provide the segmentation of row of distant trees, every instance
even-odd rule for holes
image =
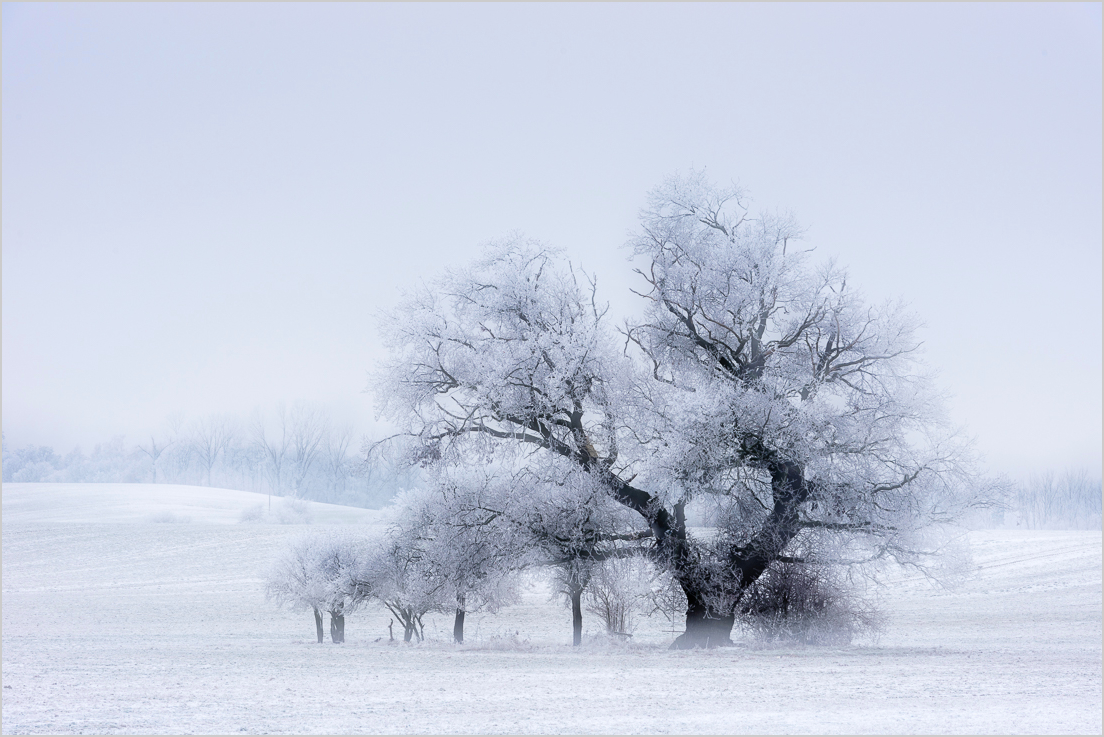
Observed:
[[[9,449],[6,437],[3,449],[3,481],[8,482],[146,482],[213,486],[378,509],[390,501],[397,490],[414,484],[416,471],[400,466],[382,452],[370,453],[371,443],[356,437],[351,426],[335,422],[323,408],[300,401],[289,407],[277,404],[273,412],[255,411],[247,419],[227,414],[213,414],[187,422],[179,415],[170,418],[165,431],[136,444],[128,444],[123,435],[98,445],[86,456],[79,447],[62,456],[46,445]]]
[[[1005,526],[1015,526],[1024,529],[1100,529],[1102,518],[1102,483],[1099,477],[1093,477],[1084,468],[1056,473],[1052,471],[1031,476],[1026,482],[1016,485],[999,520]]]
[[[994,507],[977,511],[964,517],[961,524],[972,529],[990,528],[1038,530],[1047,529],[1102,529],[1102,486],[1101,477],[1083,468],[1068,468],[1060,471],[1049,470],[1033,474],[1017,482],[1008,484],[1000,500]]]

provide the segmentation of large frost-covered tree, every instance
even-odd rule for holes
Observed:
[[[421,462],[450,465],[522,463],[533,480],[515,491],[519,503],[539,506],[550,496],[565,464],[637,517],[638,534],[652,536],[651,558],[673,575],[687,597],[686,628],[676,647],[727,644],[740,598],[771,565],[806,558],[864,560],[888,556],[916,564],[932,549],[920,533],[952,519],[984,494],[969,472],[965,448],[943,425],[932,389],[919,362],[913,320],[898,306],[865,304],[839,268],[811,263],[808,252],[797,247],[799,231],[790,218],[751,212],[740,190],[715,188],[699,173],[672,178],[652,193],[632,247],[645,314],[619,331],[609,325],[594,282],[554,250],[517,235],[492,246],[482,259],[410,294],[384,327],[394,353],[379,386],[383,409],[415,439]],[[686,506],[696,500],[711,504],[718,528],[714,535],[696,537],[686,526]]]

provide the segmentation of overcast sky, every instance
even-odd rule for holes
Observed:
[[[478,253],[482,243],[516,229],[561,247],[597,275],[603,294],[621,314],[634,309],[623,245],[649,190],[674,171],[703,166],[715,180],[740,182],[759,206],[791,210],[807,229],[806,246],[849,267],[853,283],[874,300],[901,297],[923,319],[927,360],[950,395],[951,419],[967,427],[992,469],[1016,476],[1038,469],[1101,465],[1101,4],[750,5],[252,4],[3,5],[3,431],[9,445],[49,444],[62,451],[125,434],[131,442],[164,429],[168,414],[237,413],[299,399],[323,403],[367,433],[377,432],[367,375],[381,356],[375,316],[396,303],[401,289]]]

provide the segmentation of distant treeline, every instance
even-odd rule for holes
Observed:
[[[63,456],[46,445],[11,449],[5,436],[3,444],[3,482],[145,482],[215,486],[376,509],[388,504],[398,490],[417,485],[417,471],[406,468],[382,452],[368,452],[371,444],[363,440],[355,444],[352,428],[334,423],[323,409],[299,402],[288,409],[280,404],[271,416],[257,410],[247,419],[218,414],[185,423],[180,417],[170,418],[166,432],[151,435],[144,443],[128,444],[122,435],[95,446],[87,456],[77,447]]]
[[[1085,470],[1068,470],[1058,474],[1051,472],[1033,476],[1027,482],[1017,485],[1009,505],[1011,512],[1005,515],[1005,526],[1010,524],[1026,529],[1100,529],[1102,516],[1102,486],[1100,477],[1094,478]]]
[[[1068,469],[1060,472],[1049,471],[1033,475],[1022,481],[1011,485],[1000,506],[975,513],[964,520],[968,527],[1039,530],[1044,529],[1101,529],[1102,487],[1101,478],[1083,469]]]
[[[289,409],[279,405],[271,417],[257,410],[246,420],[227,415],[211,415],[186,424],[179,418],[170,418],[168,431],[136,445],[128,444],[122,435],[95,446],[87,456],[78,447],[63,456],[46,446],[27,446],[13,450],[3,439],[3,482],[148,482],[215,486],[367,508],[385,507],[399,490],[415,488],[419,481],[418,473],[381,451],[367,452],[371,444],[362,440],[352,449],[354,437],[351,428],[333,423],[323,409],[298,402]],[[973,526],[1033,529],[1100,529],[1102,516],[1102,481],[1083,469],[1041,473],[1013,486],[1003,507],[972,519]]]

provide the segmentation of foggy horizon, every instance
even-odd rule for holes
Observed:
[[[712,180],[741,183],[757,207],[794,212],[816,260],[836,259],[870,302],[903,299],[921,322],[926,361],[947,393],[950,420],[974,437],[990,471],[1015,476],[1076,466],[1101,473],[1101,13],[1099,5],[872,6],[650,5],[59,6],[5,4],[3,11],[3,429],[6,446],[49,445],[62,454],[124,436],[132,444],[165,431],[168,415],[248,414],[301,400],[318,404],[362,434],[379,435],[369,375],[385,356],[375,318],[396,305],[402,291],[476,258],[482,245],[517,230],[561,249],[595,277],[617,323],[640,308],[624,245],[650,190],[675,171],[705,168]]]

